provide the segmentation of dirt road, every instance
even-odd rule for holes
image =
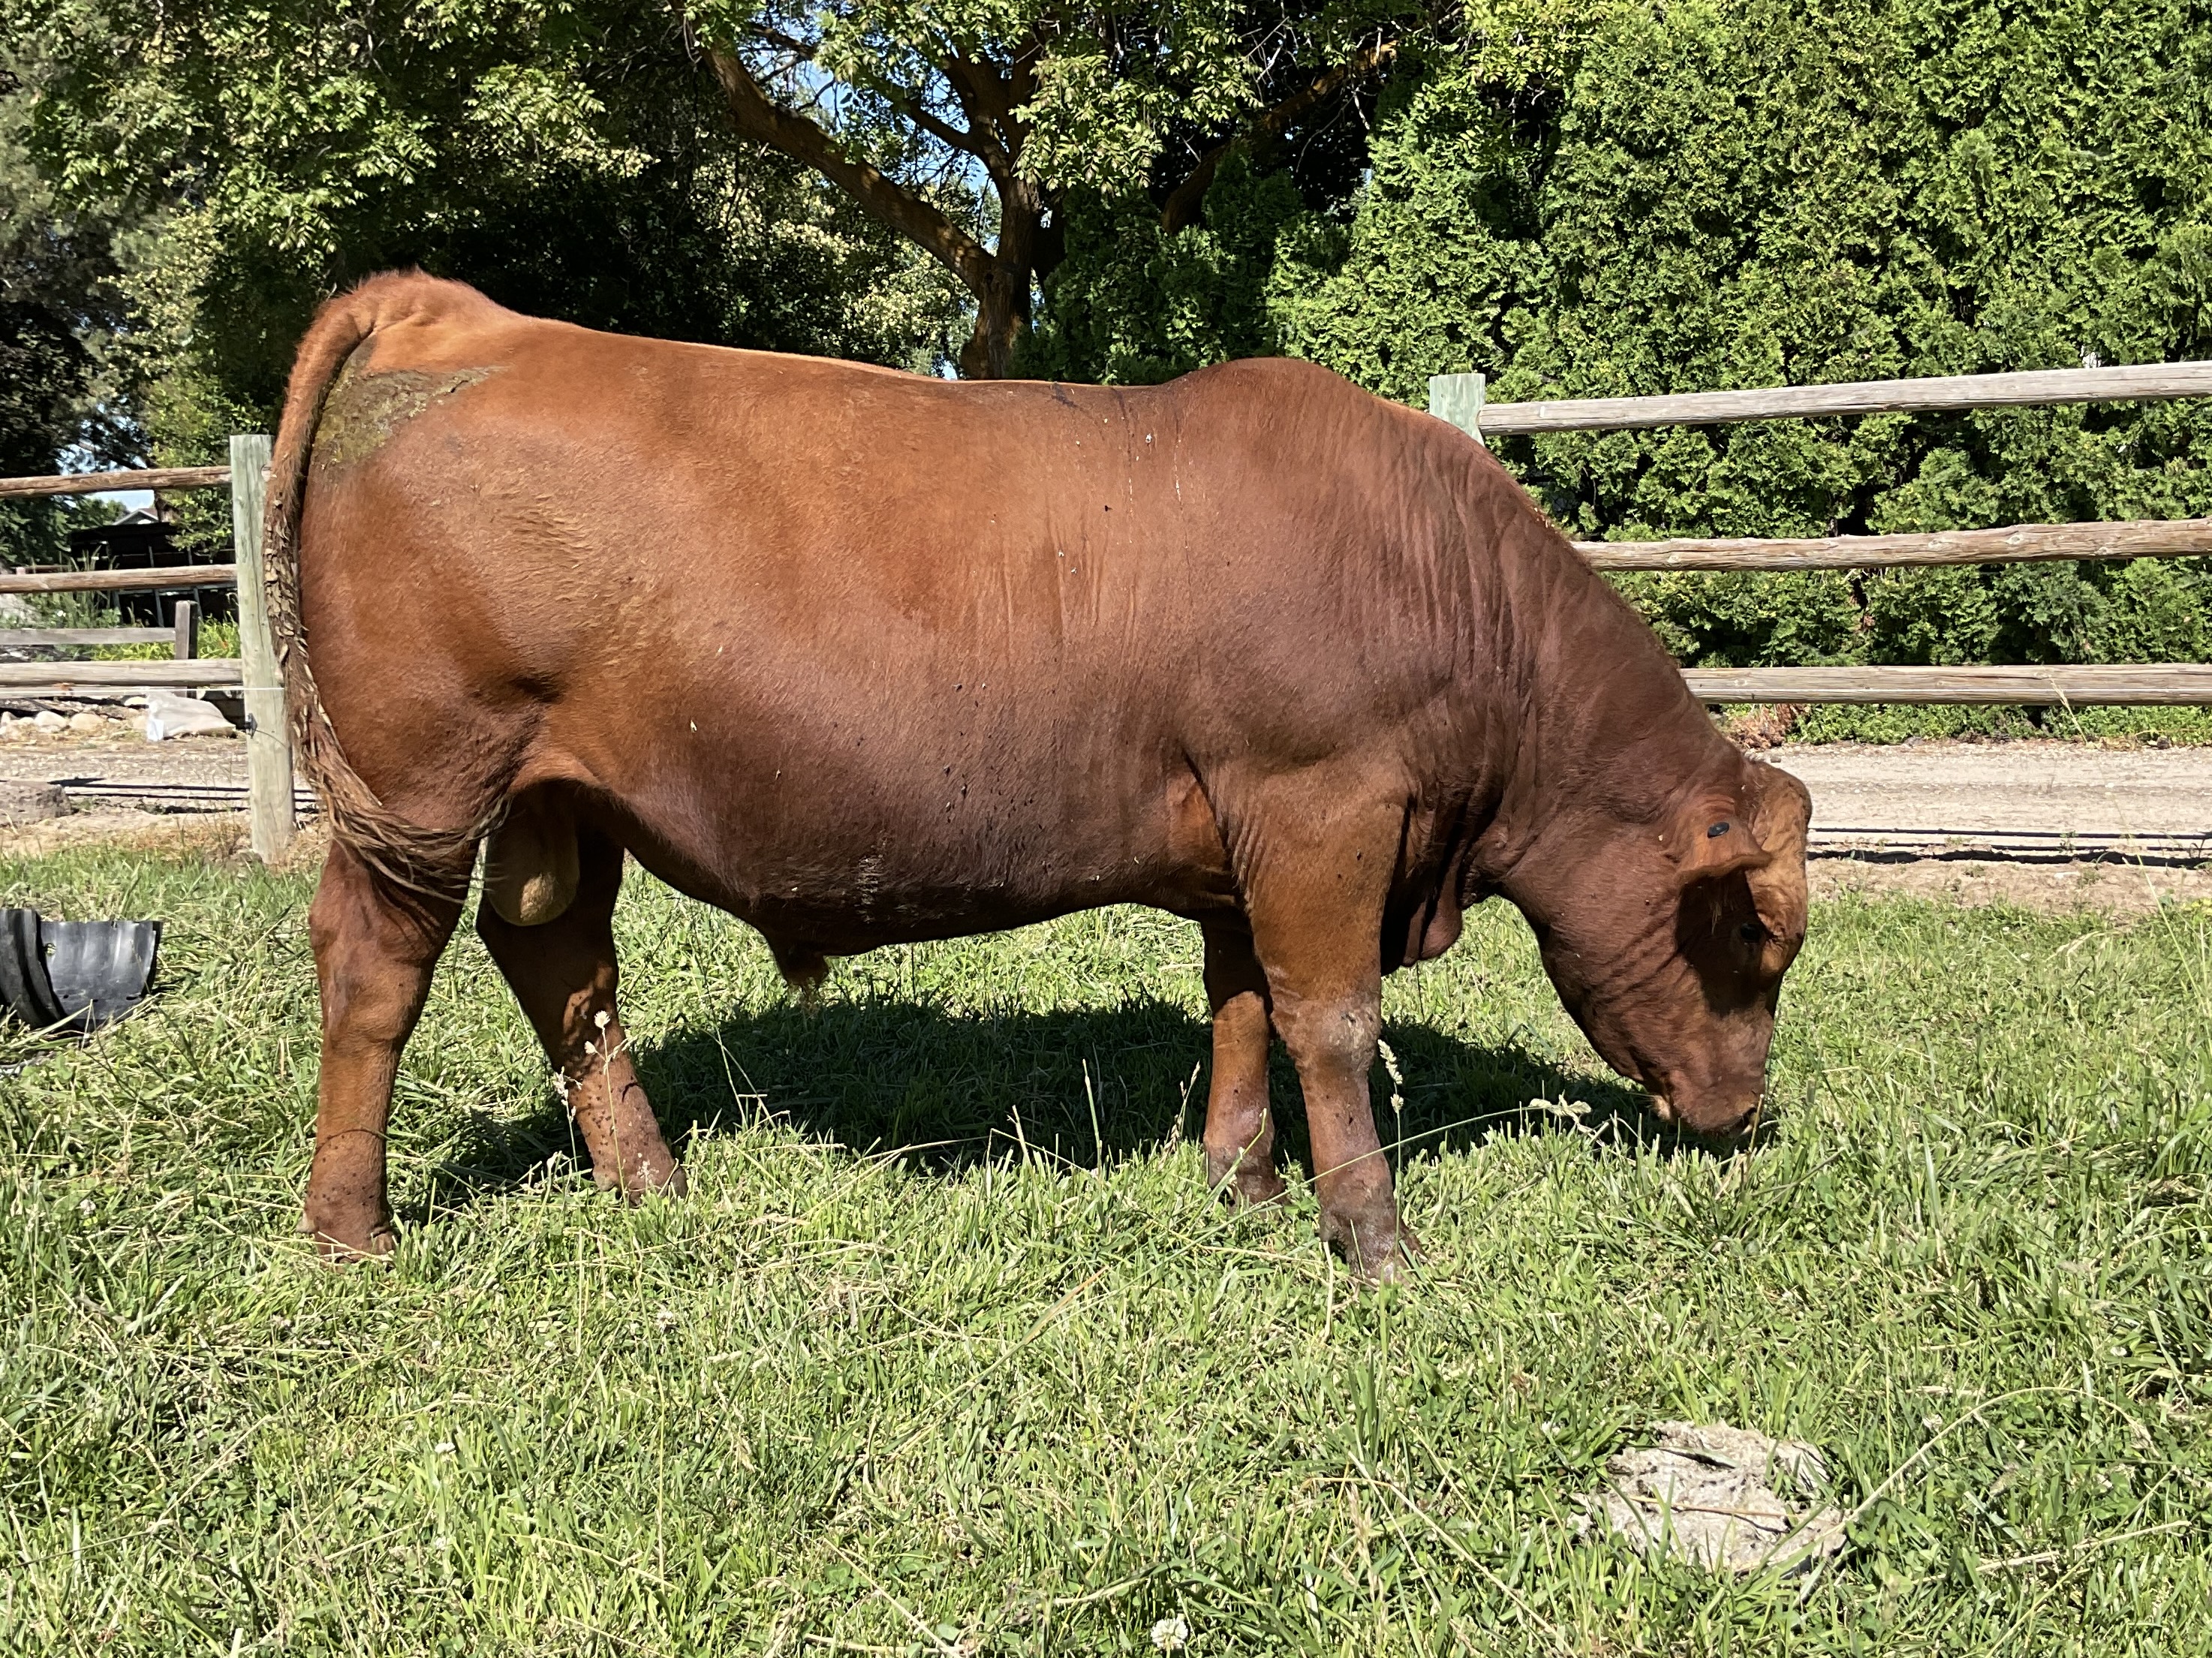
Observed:
[[[1864,846],[1901,850],[1983,850],[2038,855],[2116,853],[2198,862],[2212,858],[2212,749],[2107,750],[2057,742],[2022,741],[1992,744],[1926,743],[1881,748],[1845,744],[1778,749],[1760,756],[1802,777],[1814,792],[1815,841],[1825,848]]]
[[[2123,750],[2034,741],[1989,744],[1917,743],[1893,747],[1842,745],[1776,749],[1759,756],[1800,775],[1813,791],[1815,890],[1901,890],[1983,902],[2002,898],[2043,908],[2144,908],[2163,899],[2212,897],[2212,749]],[[234,812],[246,804],[244,744],[231,738],[200,737],[154,744],[119,720],[94,732],[36,732],[24,721],[0,726],[0,780],[55,783],[86,821],[61,819],[37,828],[37,846],[83,838],[119,821],[155,827],[180,813]],[[0,829],[0,850],[27,850],[22,830]]]
[[[1994,744],[1917,743],[1886,748],[1842,744],[1774,750],[1760,756],[1802,777],[1814,795],[1813,878],[1815,892],[1900,891],[1973,903],[2008,902],[2040,909],[2100,908],[2136,914],[2166,902],[2212,898],[2212,749],[2118,750],[2057,742],[2025,741]]]

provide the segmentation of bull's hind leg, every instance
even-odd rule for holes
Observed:
[[[409,892],[386,883],[340,841],[333,841],[311,912],[310,934],[316,959],[322,1007],[322,1053],[314,1151],[301,1229],[319,1239],[326,1253],[336,1258],[387,1254],[395,1243],[386,1190],[386,1134],[399,1055],[420,1015],[436,963],[458,920],[461,901]]]
[[[478,932],[529,1018],[559,1076],[574,1118],[583,1134],[599,1184],[635,1198],[650,1190],[684,1191],[685,1175],[665,1140],[635,1071],[616,1003],[617,972],[611,921],[623,875],[623,849],[593,830],[577,829],[573,898],[555,917],[531,926],[504,919],[489,897],[478,908]]]
[[[1253,951],[1251,937],[1238,923],[1211,922],[1205,925],[1205,982],[1212,1017],[1212,1066],[1204,1135],[1208,1181],[1225,1194],[1254,1205],[1270,1202],[1281,1196],[1286,1187],[1272,1166],[1274,1137],[1267,1073],[1270,1027],[1266,978]]]

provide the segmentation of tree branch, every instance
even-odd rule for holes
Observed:
[[[808,42],[789,35],[769,25],[755,22],[747,26],[757,38],[805,61],[812,62],[819,49],[819,42]]]
[[[1019,140],[1010,118],[1012,108],[1005,83],[987,67],[981,67],[949,49],[938,63],[980,143],[975,150],[1002,191],[1016,176]]]
[[[950,147],[988,160],[988,139],[977,132],[958,129],[931,114],[915,97],[898,95],[890,99],[892,106],[922,130]]]
[[[992,256],[945,214],[865,161],[854,159],[818,124],[781,107],[764,92],[740,59],[728,49],[702,43],[702,49],[719,84],[732,125],[739,135],[775,149],[815,169],[844,191],[875,218],[934,256],[974,292],[980,294],[991,277]]]
[[[1170,236],[1194,222],[1222,163],[1232,154],[1261,140],[1279,137],[1300,117],[1356,80],[1363,79],[1389,64],[1397,53],[1398,41],[1386,39],[1364,49],[1345,63],[1325,71],[1307,86],[1259,115],[1248,127],[1201,156],[1189,174],[1170,194],[1161,212],[1162,230]]]

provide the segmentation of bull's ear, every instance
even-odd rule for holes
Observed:
[[[1761,841],[1774,853],[1771,864],[1751,875],[1750,886],[1757,913],[1771,933],[1782,939],[1801,939],[1805,932],[1809,908],[1805,860],[1811,811],[1810,794],[1801,780],[1772,766],[1754,763],[1752,769]]]
[[[1746,813],[1731,803],[1713,800],[1694,809],[1680,820],[1674,834],[1676,862],[1680,882],[1684,886],[1765,869],[1772,859]]]

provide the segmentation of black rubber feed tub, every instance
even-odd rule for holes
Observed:
[[[31,1028],[90,1030],[123,1016],[147,998],[152,984],[161,924],[157,921],[57,922],[42,919],[33,908],[0,908],[0,1002],[16,1018]]]

